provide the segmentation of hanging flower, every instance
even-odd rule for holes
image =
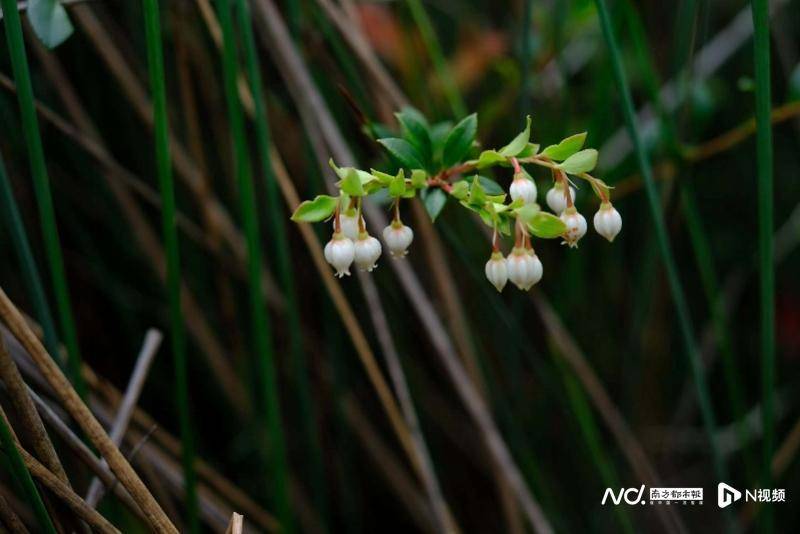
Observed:
[[[566,230],[564,234],[564,242],[572,248],[577,248],[578,241],[585,235],[587,228],[587,223],[584,217],[573,207],[569,207],[563,211],[560,217],[566,226]]]
[[[610,242],[612,242],[616,236],[621,230],[622,226],[622,219],[620,214],[612,205],[609,201],[602,202],[598,211],[594,216],[593,221],[594,227],[596,231]]]
[[[376,267],[376,263],[381,254],[382,250],[380,242],[375,238],[369,235],[365,232],[361,232],[354,244],[354,259],[356,265],[360,270],[370,272]]]
[[[546,194],[546,203],[554,213],[560,215],[567,207],[567,200],[564,191],[564,185],[561,181],[557,181],[554,185]],[[569,191],[570,197],[574,202],[575,196],[575,189],[569,185]]]
[[[515,247],[508,256],[506,260],[508,279],[513,283],[521,290],[526,291],[541,280],[543,273],[543,266],[537,255],[532,250],[521,247]]]
[[[521,198],[525,204],[535,203],[537,198],[537,188],[535,182],[527,177],[521,171],[515,174],[510,187],[510,195],[513,202]]]
[[[398,258],[402,258],[407,254],[407,250],[413,239],[413,232],[411,228],[404,225],[400,220],[395,220],[383,230],[383,238],[392,256]]]
[[[334,232],[332,239],[325,245],[324,254],[326,261],[333,266],[336,271],[336,276],[340,278],[346,275],[350,276],[349,267],[353,262],[355,254],[355,248],[352,240],[344,236],[342,232]]]
[[[506,261],[501,252],[494,251],[485,266],[485,274],[490,283],[496,288],[498,292],[502,291],[508,280],[508,271]]]
[[[340,229],[343,235],[354,242],[358,239],[359,231],[358,215],[355,210],[351,209],[351,210],[344,211],[339,215],[340,225]],[[353,212],[348,216],[347,211]],[[335,229],[335,221],[334,223],[334,231]]]

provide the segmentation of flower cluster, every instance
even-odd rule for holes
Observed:
[[[350,275],[350,267],[354,263],[359,270],[369,272],[375,268],[383,250],[380,241],[366,232],[364,219],[360,212],[360,202],[357,209],[352,207],[342,212],[336,209],[334,215],[334,231],[331,239],[326,245],[324,251],[325,260],[336,270],[335,275],[341,278],[346,275]],[[382,232],[384,241],[391,255],[396,258],[403,258],[407,254],[407,250],[413,239],[413,231],[401,222],[398,211],[397,216]]]
[[[449,198],[476,214],[492,231],[492,253],[485,266],[486,277],[499,292],[510,282],[525,292],[542,279],[543,265],[533,248],[532,239],[559,239],[570,248],[576,248],[587,231],[587,220],[575,207],[577,185],[570,178],[586,181],[600,201],[600,206],[593,219],[593,226],[597,233],[612,243],[621,230],[623,218],[610,202],[610,186],[588,173],[594,169],[598,155],[595,149],[583,149],[586,133],[573,135],[541,150],[539,145],[530,141],[531,119],[527,117],[526,128],[504,147],[494,150],[476,150],[477,116],[470,115],[454,126],[444,123],[431,125],[418,111],[408,108],[396,114],[403,136],[376,139],[386,150],[394,167],[393,174],[373,169],[339,168],[331,161],[331,166],[340,179],[338,197],[321,195],[300,205],[292,216],[294,221],[313,222],[333,218],[333,234],[323,253],[339,278],[349,274],[353,262],[360,270],[370,272],[375,268],[385,246],[394,258],[405,258],[415,233],[400,220],[400,205],[403,200],[420,196],[431,218],[436,220]],[[382,230],[383,244],[367,232],[362,214],[362,201],[367,196],[390,203],[394,213],[392,222]],[[553,184],[546,194],[545,200],[550,212],[543,210],[537,202],[538,192],[537,184],[526,168],[528,164],[549,169]],[[485,171],[498,167],[511,167],[513,174],[507,190],[485,175]],[[506,257],[500,250],[502,236],[514,236],[514,245]]]

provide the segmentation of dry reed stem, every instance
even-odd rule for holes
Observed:
[[[430,504],[420,492],[415,481],[409,475],[399,459],[393,454],[391,449],[373,426],[352,396],[345,395],[341,401],[344,418],[348,421],[355,434],[359,439],[364,449],[388,483],[388,485],[409,511],[410,516],[421,530],[431,533],[440,532]]]
[[[108,34],[88,5],[83,5],[72,10],[77,22],[81,26],[98,53],[121,87],[125,96],[133,107],[140,119],[148,128],[153,129],[151,103],[144,87],[118,47]],[[204,186],[205,180],[202,171],[194,162],[180,141],[171,133],[170,140],[170,150],[173,157],[173,165],[179,176],[192,193],[201,209],[206,211],[239,262],[244,265],[246,258],[246,248],[245,241],[225,207],[214,194]],[[277,310],[282,310],[284,305],[283,297],[269,271],[262,269],[262,286],[268,302]]]
[[[421,429],[416,411],[395,344],[392,339],[387,319],[374,281],[369,274],[358,272],[359,279],[365,298],[371,311],[370,315],[381,347],[400,407],[406,422],[420,467],[419,475],[430,501],[439,531],[450,533],[461,532],[445,500],[433,467],[433,463]]]
[[[162,333],[155,329],[149,329],[146,334],[144,342],[135,364],[129,382],[110,432],[110,438],[117,447],[121,444],[144,385],[148,373],[163,338]],[[102,482],[98,478],[93,478],[86,493],[86,503],[95,508],[105,492]]]
[[[235,512],[232,514],[230,522],[227,529],[226,528],[225,534],[241,534],[243,527],[243,516]]]
[[[65,485],[70,485],[69,480],[35,406],[34,402],[28,393],[28,389],[4,342],[0,339],[0,377],[5,385],[10,398],[24,429],[24,434],[28,436],[34,452],[44,465],[58,477]]]
[[[51,357],[46,351],[39,340],[31,330],[15,306],[9,299],[4,290],[0,287],[0,316],[33,360],[43,376],[53,389],[65,408],[104,457],[115,474],[141,508],[155,532],[178,532],[128,462],[111,440]]]
[[[28,534],[29,532],[17,514],[7,500],[0,494],[0,519],[5,527],[13,534]]]
[[[104,534],[120,534],[118,530],[100,514],[90,507],[66,484],[23,448],[12,428],[12,437],[19,452],[25,464],[31,475],[72,510],[77,516],[87,522],[93,529]],[[0,408],[0,415],[11,430],[10,421],[2,408]]]
[[[143,192],[135,187],[142,182],[120,165],[106,149],[99,137],[95,137],[96,130],[78,99],[65,97],[63,101],[67,110],[83,131],[76,129],[48,108],[37,102],[37,109],[41,117],[69,137],[101,163],[105,171],[103,174],[112,193],[122,210],[124,216],[132,228],[132,232],[160,279],[164,281],[166,276],[165,255],[159,239],[148,221],[127,189],[131,186],[138,194]],[[188,330],[207,357],[210,365],[223,385],[223,389],[238,412],[246,415],[252,411],[249,397],[245,394],[237,375],[227,360],[224,349],[205,318],[191,290],[183,283],[181,292],[184,315]],[[59,89],[59,95],[73,93],[72,86],[54,56],[45,52],[42,58],[47,73]],[[13,82],[0,75],[0,82],[11,90],[15,90]]]
[[[419,469],[412,439],[396,402],[382,374],[362,328],[340,286],[331,275],[320,244],[310,225],[300,225],[299,229],[327,291],[350,337],[358,356],[400,442],[417,470]],[[271,153],[273,169],[287,205],[293,210],[301,201],[278,152],[272,146]]]
[[[470,380],[437,314],[408,263],[399,261],[391,263],[421,322],[428,334],[460,397],[479,429],[493,458],[514,490],[527,518],[536,531],[542,533],[552,532],[552,528],[526,484],[493,420],[488,408]],[[353,165],[354,159],[324,101],[318,92],[303,61],[290,38],[280,13],[271,0],[260,0],[255,3],[258,20],[266,32],[268,48],[274,55],[275,60],[301,111],[301,117],[306,121],[313,116],[313,124],[306,123],[306,131],[320,130],[335,159],[342,165]],[[386,225],[386,216],[374,206],[367,204],[364,211],[365,216],[373,227],[381,228]],[[326,161],[327,157],[317,154],[319,160]]]

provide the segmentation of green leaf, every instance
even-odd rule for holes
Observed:
[[[555,145],[551,145],[544,149],[541,155],[555,161],[564,161],[582,148],[586,140],[587,132],[576,134],[564,139]]]
[[[441,189],[437,188],[435,189],[430,189],[423,192],[423,203],[432,221],[435,221],[440,214],[446,203],[447,199],[447,196]]]
[[[399,162],[401,166],[409,169],[424,168],[421,156],[416,148],[406,140],[398,138],[384,138],[377,141]]]
[[[535,203],[530,204],[526,204],[519,208],[515,210],[517,217],[527,224],[534,220],[534,218],[542,211],[539,205]]]
[[[525,149],[529,142],[530,137],[531,117],[527,115],[526,120],[526,128],[519,134],[506,146],[499,150],[500,154],[506,157],[514,157],[516,156]]]
[[[375,179],[377,181],[384,186],[388,186],[392,181],[395,177],[390,174],[385,173],[371,168],[371,174]]]
[[[337,184],[342,191],[353,197],[363,196],[365,193],[361,179],[357,170],[353,168],[345,168],[347,172],[344,178]]]
[[[480,175],[476,175],[465,179],[471,184],[476,178],[477,178],[481,186],[487,195],[504,195],[505,191],[498,183],[491,179]]]
[[[486,150],[481,153],[476,163],[476,167],[479,169],[485,168],[500,164],[509,165],[507,158],[494,150]]]
[[[477,114],[473,113],[462,120],[450,131],[445,141],[443,152],[442,161],[445,167],[450,167],[460,163],[467,154],[474,141],[477,131]]]
[[[470,193],[467,201],[471,204],[482,206],[487,200],[486,192],[484,190],[481,184],[480,180],[471,180]]]
[[[593,170],[596,165],[598,157],[598,152],[594,149],[584,149],[572,155],[559,165],[562,170],[570,174],[576,175]]]
[[[544,211],[540,211],[534,215],[528,223],[528,227],[532,234],[540,238],[551,239],[563,235],[566,230],[566,225],[560,218],[550,213]]]
[[[325,220],[332,215],[337,205],[338,199],[327,195],[320,195],[309,201],[305,201],[300,204],[290,218],[297,222],[317,222]]]
[[[413,188],[420,189],[424,188],[427,184],[428,175],[425,171],[418,169],[412,170],[411,179],[411,184]]]
[[[539,144],[531,143],[529,142],[523,150],[516,155],[516,157],[521,158],[525,158],[533,156],[537,154],[539,150],[540,146]]]
[[[65,8],[56,0],[29,0],[28,4],[27,15],[29,21],[34,31],[37,36],[47,48],[53,49],[66,40],[73,32],[73,26],[68,16]]]
[[[416,148],[421,157],[421,161],[426,167],[430,164],[432,157],[432,144],[429,127],[426,118],[418,111],[410,106],[395,114],[395,115],[403,131],[404,137],[410,144]]]
[[[459,200],[464,200],[469,193],[469,183],[465,180],[459,180],[458,182],[454,183],[451,189],[450,194],[454,197]]]
[[[402,168],[395,177],[394,177],[389,185],[389,192],[390,196],[395,197],[399,197],[403,195],[405,191],[405,177]]]

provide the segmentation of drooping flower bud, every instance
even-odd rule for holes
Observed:
[[[340,229],[343,235],[353,241],[357,241],[359,233],[358,216],[355,210],[351,209],[350,210],[346,210],[339,214]],[[350,211],[351,215],[348,215],[348,211]],[[335,220],[334,222],[334,231],[335,229]]]
[[[543,267],[541,262],[532,250],[521,247],[515,247],[506,259],[506,263],[508,278],[514,284],[521,290],[526,291],[541,280],[543,273]]]
[[[380,242],[375,238],[369,235],[365,232],[361,232],[358,239],[354,242],[354,258],[356,265],[360,270],[370,272],[376,267],[376,263],[381,254],[382,248]]]
[[[620,214],[612,205],[609,201],[603,201],[598,211],[594,216],[593,221],[595,229],[600,235],[606,238],[609,242],[613,242],[614,239],[621,230],[622,226],[622,219]]]
[[[496,288],[499,293],[506,285],[508,278],[508,271],[506,261],[501,252],[495,251],[487,262],[485,268],[485,274],[490,283]]]
[[[554,185],[546,194],[546,200],[547,204],[554,213],[560,215],[567,207],[567,201],[564,192],[564,186],[562,182],[558,180]],[[575,189],[569,185],[570,198],[575,199]]]
[[[585,235],[587,228],[587,223],[585,219],[573,206],[568,208],[563,211],[560,217],[566,226],[566,230],[564,234],[564,242],[572,248],[577,248],[577,242]]]
[[[336,271],[335,275],[340,278],[346,275],[350,276],[349,267],[353,262],[355,254],[355,248],[352,240],[344,236],[342,232],[334,232],[332,239],[326,245],[324,249],[324,255],[329,264],[333,266]]]
[[[390,252],[395,258],[402,258],[407,254],[407,250],[413,239],[413,230],[398,220],[395,220],[383,230],[383,238]]]
[[[515,174],[510,187],[510,195],[512,200],[515,201],[522,198],[525,204],[535,203],[537,199],[537,188],[535,182],[525,176],[521,171]]]

